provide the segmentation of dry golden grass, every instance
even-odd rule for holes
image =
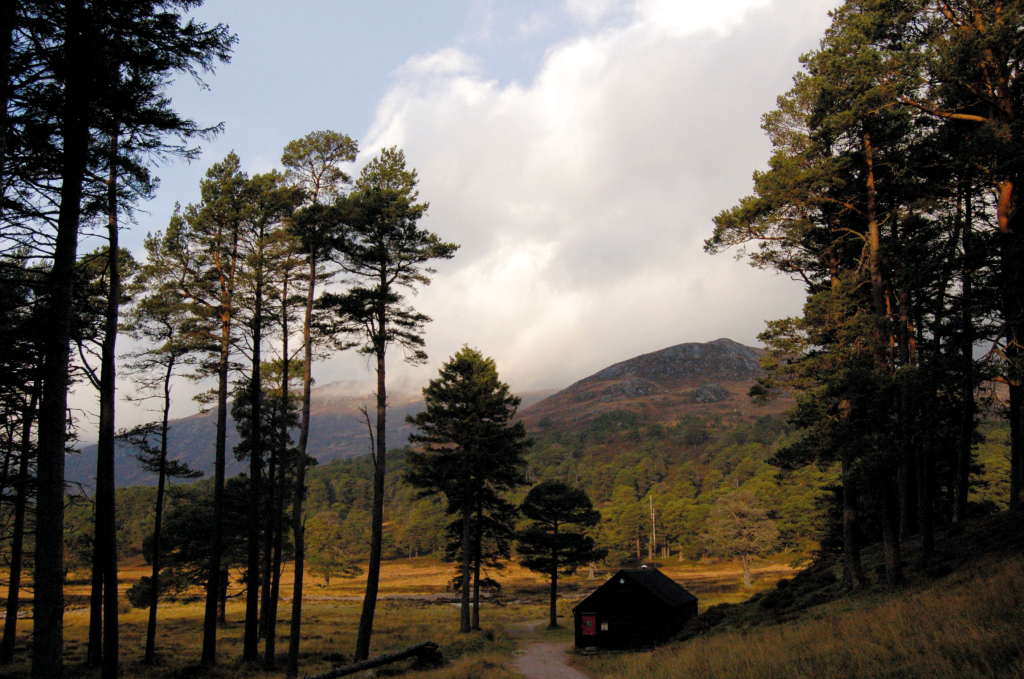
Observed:
[[[450,664],[437,670],[414,670],[410,660],[377,672],[382,675],[406,670],[408,677],[436,679],[507,678],[518,676],[508,667],[514,644],[507,631],[525,621],[546,620],[548,588],[546,578],[513,564],[490,575],[502,583],[502,596],[480,608],[483,632],[464,636],[458,632],[459,608],[451,603],[383,599],[378,605],[371,653],[381,653],[429,639],[439,644]],[[199,668],[203,606],[198,600],[191,603],[160,603],[157,642],[160,665],[153,667],[141,666],[148,610],[122,607],[121,634],[122,676],[127,678],[246,677],[281,677],[283,664],[271,669],[241,664],[244,606],[241,587],[233,584],[227,609],[228,624],[218,630],[218,668]],[[361,604],[348,598],[362,598],[366,577],[332,579],[328,587],[321,578],[307,574],[303,611],[300,673],[314,674],[351,661]],[[742,587],[740,565],[731,563],[701,564],[669,560],[661,566],[664,571],[702,597],[701,607],[748,598],[752,592]],[[382,596],[435,594],[447,591],[454,565],[425,557],[384,562],[381,573],[380,592]],[[88,580],[80,574],[65,588],[71,605],[65,617],[66,661],[69,679],[95,676],[96,672],[84,667],[89,613],[83,606],[89,594]],[[576,576],[560,579],[559,615],[566,627],[571,626],[571,608],[610,575],[610,570],[598,571],[592,580],[586,568]],[[293,574],[289,564],[284,573],[278,632],[278,656],[282,658],[287,651]],[[19,621],[17,663],[2,676],[17,679],[29,676],[27,645],[31,638],[32,620]],[[121,594],[150,570],[139,557],[119,564]],[[765,589],[792,570],[777,563],[762,565],[757,590]],[[571,641],[571,629],[541,633],[547,638]]]
[[[894,597],[877,594],[859,599],[844,599],[813,610],[802,620],[783,625],[722,633],[670,646],[651,652],[574,658],[574,663],[591,675],[603,679],[665,679],[690,676],[712,679],[759,677],[765,679],[918,678],[1024,677],[1024,559],[1018,557],[1002,561],[991,559],[921,589]]]

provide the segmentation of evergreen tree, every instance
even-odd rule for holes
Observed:
[[[322,269],[337,238],[340,216],[336,208],[323,202],[339,196],[351,179],[341,168],[341,164],[354,161],[358,148],[356,142],[346,135],[330,131],[312,132],[302,139],[291,142],[285,147],[282,160],[288,178],[305,192],[306,203],[292,221],[292,232],[306,258],[307,272],[305,280],[306,294],[302,335],[303,357],[303,386],[301,419],[297,455],[292,524],[295,547],[295,571],[287,673],[289,677],[297,677],[299,648],[301,637],[301,620],[304,556],[302,503],[304,499],[311,398],[313,347],[313,313],[318,283],[326,277]]]
[[[461,631],[468,632],[473,628],[470,610],[470,583],[474,581],[478,609],[481,544],[485,535],[497,540],[500,554],[514,521],[515,510],[500,494],[523,483],[524,452],[529,444],[522,422],[512,423],[521,399],[510,393],[508,385],[500,381],[494,361],[474,349],[465,346],[443,365],[438,376],[423,389],[425,410],[406,419],[418,429],[410,437],[410,443],[423,445],[421,451],[411,450],[405,455],[410,469],[405,478],[424,495],[443,494],[447,501],[447,512],[459,516],[456,528],[461,535],[456,542],[461,558],[460,586],[462,594]]]
[[[558,628],[556,608],[559,572],[570,576],[581,565],[603,559],[608,552],[596,547],[593,538],[581,531],[597,526],[601,519],[600,511],[595,510],[586,492],[558,481],[545,481],[530,490],[519,509],[530,522],[516,537],[521,566],[549,576],[550,583],[549,629]]]
[[[187,307],[174,292],[174,282],[166,277],[168,272],[152,265],[145,265],[132,285],[135,297],[125,320],[124,329],[133,340],[146,343],[127,357],[126,367],[132,376],[141,400],[158,397],[161,402],[161,421],[134,427],[120,436],[136,449],[136,458],[146,470],[157,475],[157,491],[152,538],[151,575],[149,581],[149,610],[144,663],[151,665],[156,662],[155,640],[160,583],[163,514],[167,480],[174,478],[197,478],[202,475],[177,461],[167,459],[172,379],[198,348],[188,333],[189,316]],[[158,234],[146,238],[145,245],[151,262],[159,262],[162,240]]]
[[[339,264],[353,285],[342,295],[325,294],[320,305],[325,312],[324,324],[342,346],[354,346],[375,360],[377,408],[373,459],[375,467],[371,546],[366,589],[354,657],[357,661],[368,658],[378,588],[383,536],[383,508],[386,473],[386,355],[389,346],[401,346],[409,363],[425,362],[423,327],[431,320],[408,305],[400,291],[429,283],[432,272],[429,261],[452,258],[458,247],[419,227],[418,222],[426,214],[427,204],[418,202],[416,170],[407,169],[404,153],[396,148],[383,150],[362,169],[353,193],[339,205],[345,224],[343,236],[336,244]]]

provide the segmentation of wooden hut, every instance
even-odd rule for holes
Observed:
[[[644,567],[639,569],[622,569],[573,609],[576,646],[580,648],[591,647],[606,649],[628,649],[649,647],[666,641],[680,632],[686,622],[697,615],[698,599],[673,580],[656,569]]]

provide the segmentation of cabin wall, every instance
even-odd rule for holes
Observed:
[[[627,579],[625,585],[614,582],[597,592],[577,608],[574,617],[576,646],[615,649],[643,648],[658,644],[676,635],[688,617],[673,609],[645,589]],[[582,616],[590,613],[596,614],[597,632],[594,636],[583,636]],[[603,623],[607,623],[608,631],[601,630]]]

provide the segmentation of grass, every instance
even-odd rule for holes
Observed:
[[[766,592],[741,605],[705,612],[689,632],[703,627],[704,633],[654,651],[614,655],[573,657],[573,663],[596,679],[665,679],[686,676],[715,678],[884,678],[995,677],[1010,679],[1024,676],[1024,521],[1020,516],[1004,515],[976,522],[965,531],[958,527],[941,536],[937,557],[919,566],[918,544],[909,543],[907,553],[909,586],[896,594],[887,594],[877,580],[860,593],[844,595],[830,568],[818,569],[793,580],[790,586]],[[865,564],[873,576],[881,555],[875,549],[865,554]]]
[[[379,677],[398,673],[417,679],[511,678],[519,676],[509,668],[515,643],[507,631],[528,621],[537,621],[539,638],[569,644],[573,638],[571,608],[612,574],[607,570],[560,578],[559,617],[562,629],[546,631],[548,584],[542,576],[512,564],[503,571],[489,573],[503,584],[501,597],[485,602],[481,609],[482,632],[465,635],[458,633],[459,609],[451,603],[383,599],[378,603],[371,654],[376,655],[429,639],[439,644],[449,664],[440,669],[422,670],[405,661],[377,671]],[[199,668],[203,603],[161,603],[157,636],[158,666],[141,665],[148,611],[122,605],[120,625],[122,676],[127,679],[256,678],[283,677],[283,662],[270,669],[241,663],[244,609],[241,588],[233,586],[227,609],[228,623],[218,631],[218,668]],[[351,661],[366,578],[332,579],[329,586],[321,578],[307,575],[303,615],[300,674],[314,674]],[[704,606],[748,598],[751,592],[742,586],[739,564],[682,562],[667,559],[661,568],[700,596]],[[427,557],[384,562],[382,569],[381,596],[445,593],[454,566]],[[65,617],[65,657],[68,679],[93,678],[99,673],[84,666],[87,644],[88,611],[84,606],[89,594],[87,578],[72,578],[65,590],[70,605]],[[20,620],[16,664],[5,669],[4,678],[23,679],[30,675],[27,645],[31,639],[32,620]],[[758,590],[770,589],[780,577],[794,573],[785,563],[790,557],[780,557],[759,567]],[[150,570],[139,557],[119,564],[121,594]],[[282,659],[287,651],[291,600],[281,602],[277,653]],[[282,594],[290,596],[292,571],[283,572]]]

